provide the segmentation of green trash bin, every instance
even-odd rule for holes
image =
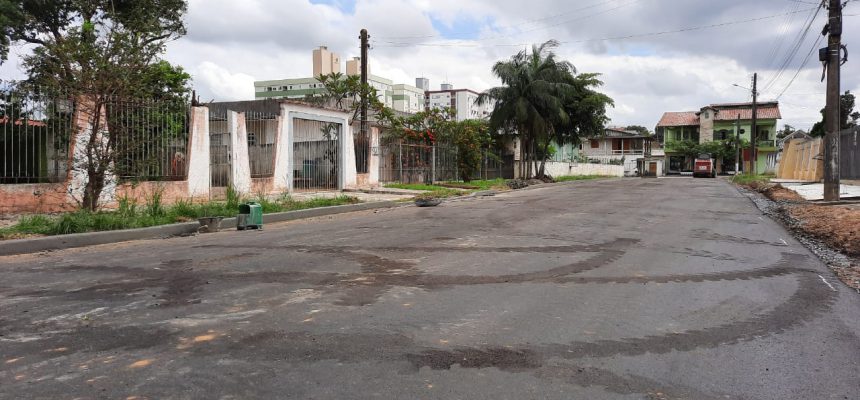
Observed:
[[[263,216],[262,207],[259,203],[253,202],[249,202],[239,206],[239,213],[237,216],[237,230],[254,229],[262,229],[263,225]]]

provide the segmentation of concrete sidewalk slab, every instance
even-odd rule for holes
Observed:
[[[819,183],[806,185],[798,184],[792,184],[782,183],[783,186],[796,192],[805,199],[809,201],[816,201],[824,199],[823,195],[824,185]],[[844,185],[840,185],[840,197],[843,199],[860,198],[860,186],[850,185]]]

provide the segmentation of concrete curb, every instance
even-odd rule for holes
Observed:
[[[199,222],[188,222],[175,224],[125,230],[94,232],[44,237],[37,238],[0,241],[0,256],[16,255],[81,247],[137,240],[156,239],[195,234],[200,226]],[[397,207],[398,203],[391,201],[376,202],[317,208],[270,214],[265,214],[263,220],[265,224],[340,214],[353,212]],[[220,225],[220,229],[236,228],[236,218],[225,218]]]

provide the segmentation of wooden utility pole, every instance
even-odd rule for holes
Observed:
[[[842,25],[842,0],[829,0],[829,20],[827,30],[829,35],[828,42],[826,67],[827,71],[827,76],[825,118],[824,163],[824,201],[840,201],[839,143],[841,124],[840,107],[841,103],[840,94],[841,43]]]
[[[749,174],[754,175],[758,172],[756,171],[757,157],[757,86],[757,73],[754,73],[753,77],[752,94],[752,105],[751,128],[750,136],[751,140],[750,147],[750,168],[748,172]]]
[[[366,29],[360,30],[360,38],[361,42],[360,47],[360,77],[362,90],[360,110],[360,139],[359,143],[361,154],[363,154],[363,159],[357,160],[359,172],[368,172],[369,167],[370,143],[368,131],[368,105],[369,101],[366,90],[368,81],[368,51],[369,47],[368,40],[369,36]]]

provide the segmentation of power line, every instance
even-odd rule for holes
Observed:
[[[809,61],[812,55],[818,48],[818,46],[823,36],[819,36],[808,53],[798,69],[786,86],[782,91],[775,99],[779,100],[791,86],[800,73],[805,67]]]
[[[570,44],[622,40],[660,36],[669,34],[703,30],[722,27],[754,22],[776,18],[788,15],[806,12],[814,10],[814,8],[810,8],[801,10],[741,20],[705,25],[688,27],[671,30],[619,36],[587,39],[571,41],[561,41],[559,43]],[[378,47],[404,47],[415,46],[438,47],[481,47],[482,45],[475,43],[461,43],[456,42],[448,43],[406,43],[390,42],[390,45],[381,45]],[[495,44],[486,44],[482,46],[520,47],[529,45],[531,43],[499,43]]]
[[[778,71],[768,83],[764,87],[763,92],[769,91],[783,75],[802,46],[820,12],[822,7],[821,6],[814,8],[815,12],[808,17],[805,26],[799,33],[794,45],[789,50],[780,66]]]
[[[795,14],[788,15],[785,21],[780,27],[780,31],[777,36],[771,49],[767,57],[767,63],[766,70],[770,69],[776,57],[784,44],[786,36],[790,28],[789,28],[794,18]],[[800,2],[795,1],[793,5],[792,11],[796,11],[800,6]]]

